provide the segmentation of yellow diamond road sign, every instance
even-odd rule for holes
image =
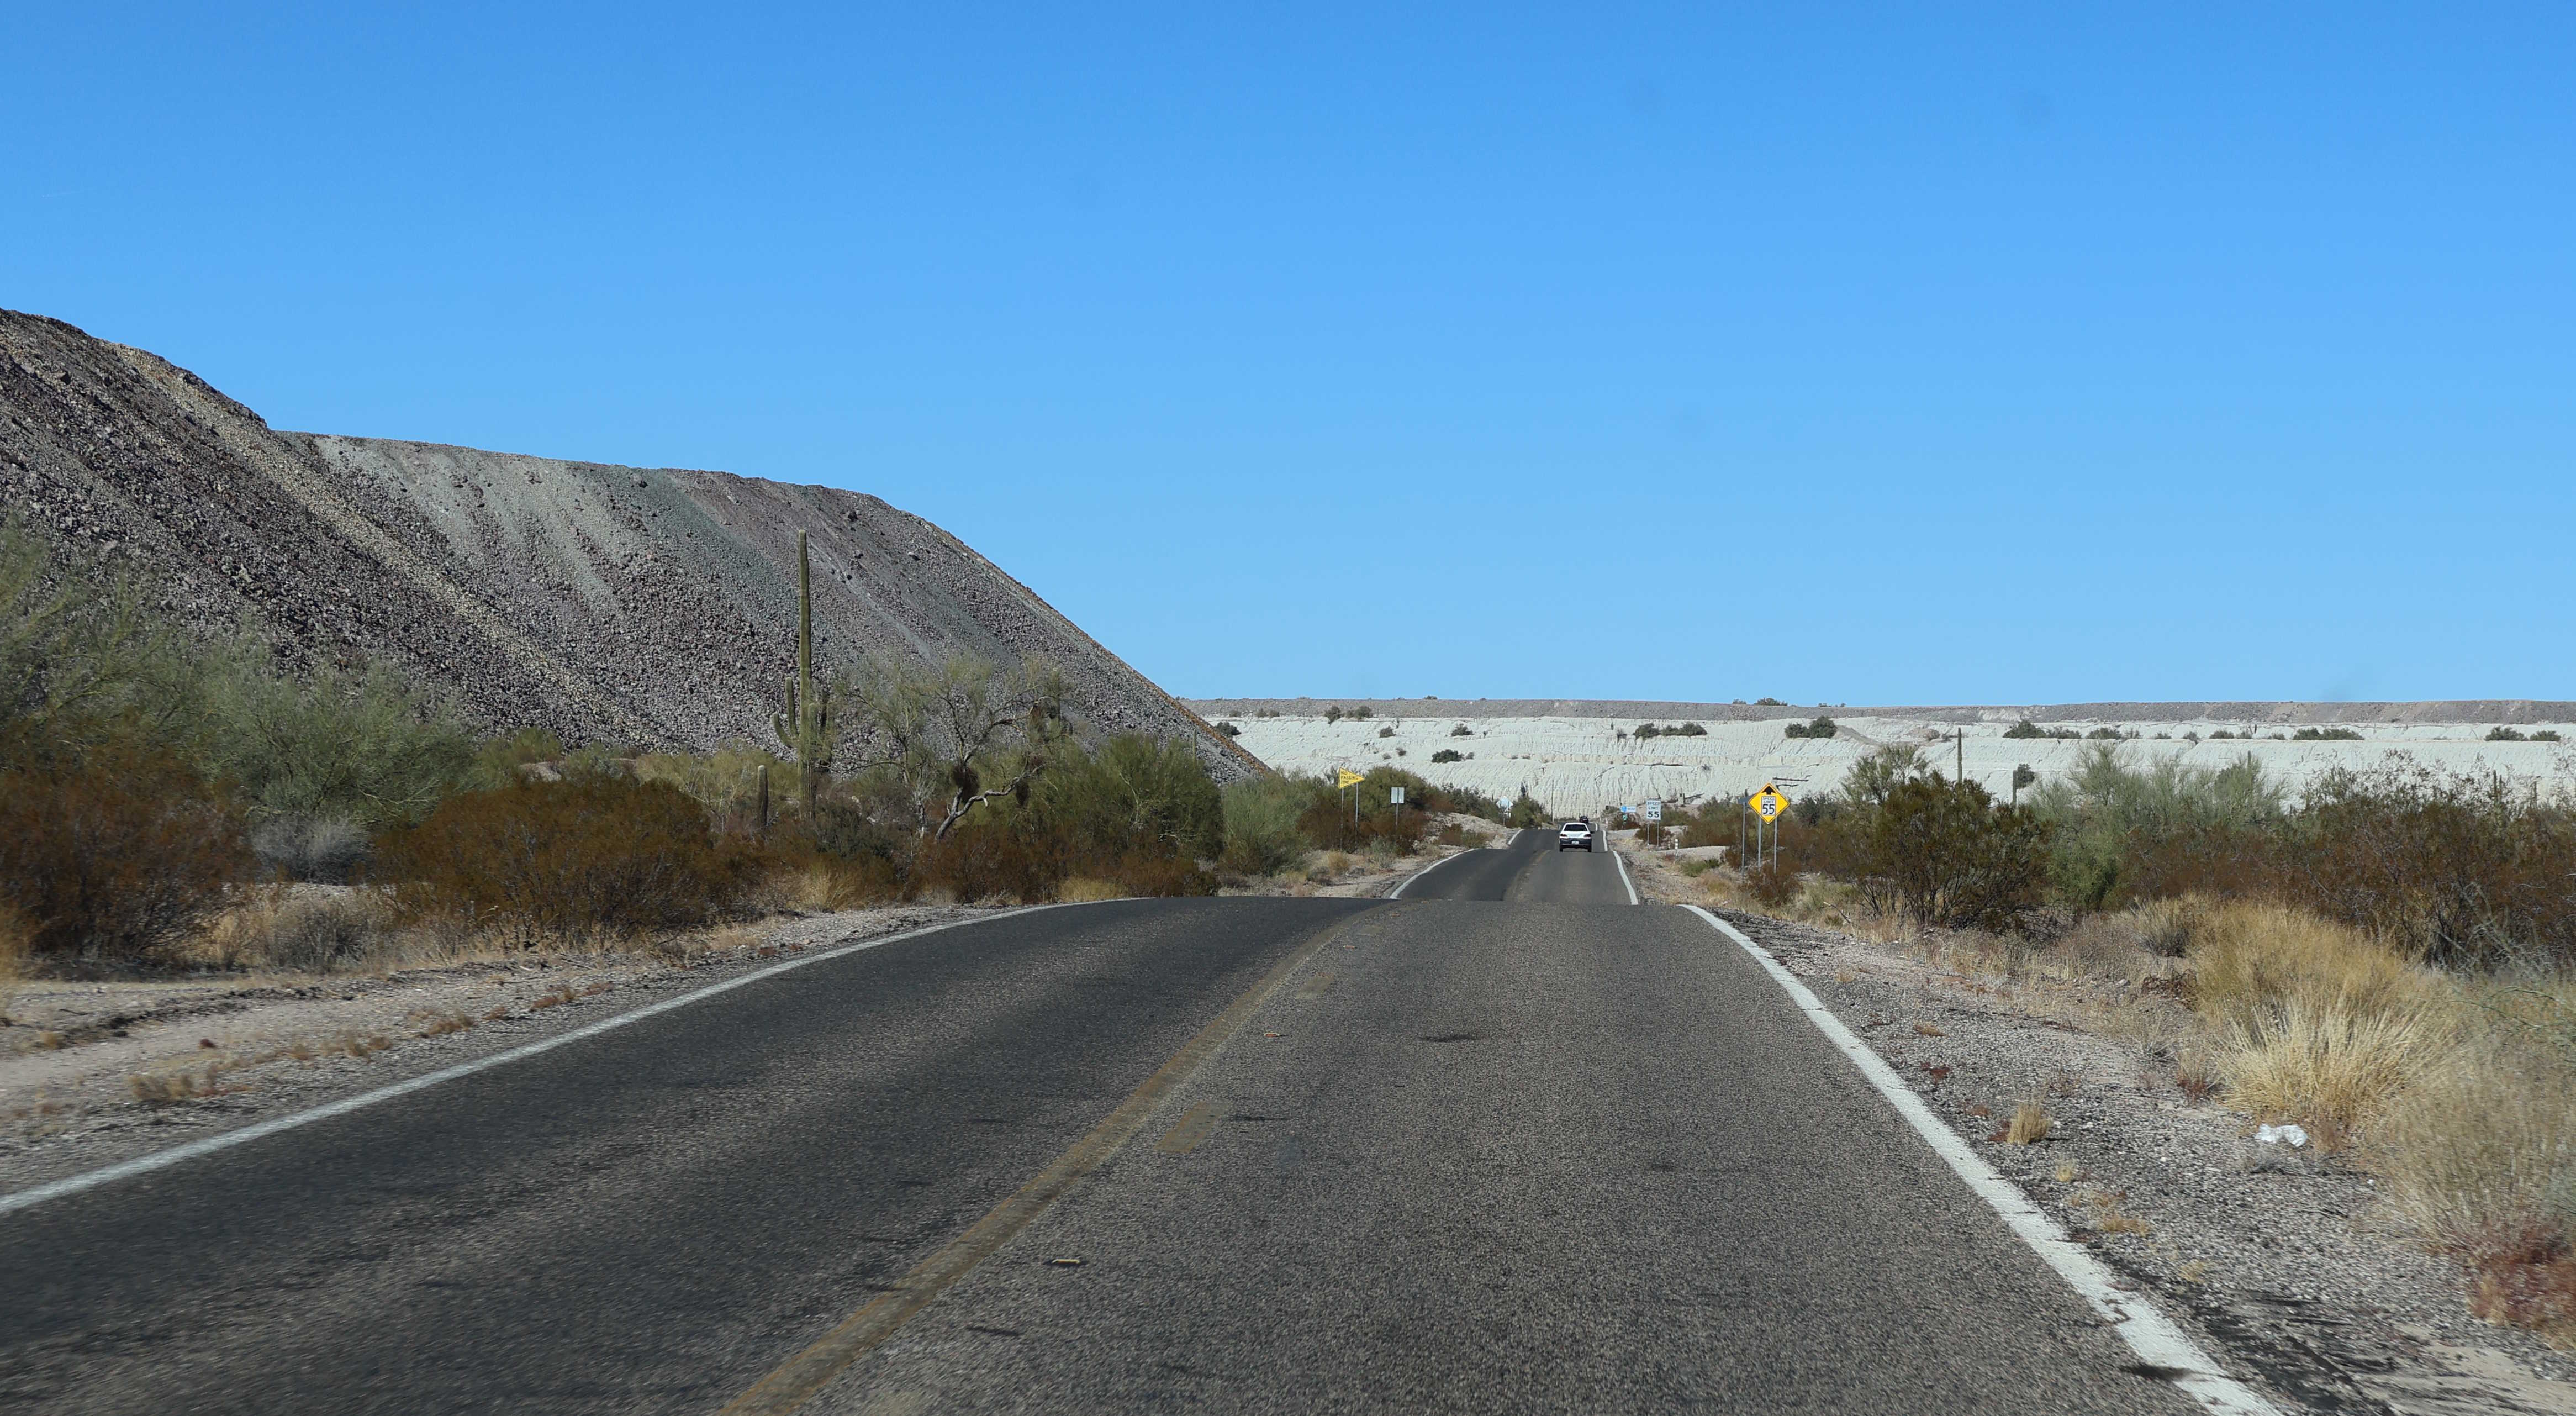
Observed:
[[[1347,788],[1359,784],[1365,780],[1364,775],[1345,769],[1338,769],[1338,788]]]
[[[1751,809],[1764,821],[1776,820],[1785,810],[1788,804],[1787,799],[1774,784],[1766,784],[1748,799]]]

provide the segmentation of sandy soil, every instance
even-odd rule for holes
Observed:
[[[2554,1351],[2528,1334],[2491,1328],[2467,1315],[2460,1271],[2410,1244],[2377,1219],[2374,1178],[2341,1157],[2253,1142],[2246,1119],[2211,1102],[2191,1102],[2137,1042],[2106,1034],[2101,1024],[2120,1010],[2181,1006],[2096,979],[2026,970],[2018,977],[1959,966],[1961,959],[1735,911],[1720,912],[1779,958],[1993,1163],[2128,1279],[2152,1291],[2213,1346],[2229,1350],[2308,1411],[2339,1413],[2576,1413],[2576,1354]],[[1709,893],[1657,851],[1628,853],[1640,892],[1663,902],[1709,904]],[[2056,1123],[2045,1140],[2020,1147],[1991,1138],[2023,1099],[2038,1100]]]

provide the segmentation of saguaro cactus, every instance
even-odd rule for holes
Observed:
[[[812,648],[810,562],[807,533],[800,530],[798,537],[798,669],[786,686],[786,712],[773,716],[773,728],[783,746],[794,755],[798,767],[800,806],[809,814],[818,798],[832,757],[832,712],[829,689],[814,680]]]

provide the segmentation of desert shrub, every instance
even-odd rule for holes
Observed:
[[[1392,726],[1381,726],[1377,731],[1377,738],[1391,738],[1396,735],[1395,730]]]
[[[1367,720],[1373,717],[1373,709],[1364,705],[1350,711],[1349,716],[1355,720]]]
[[[380,900],[361,893],[318,896],[292,893],[272,886],[245,899],[209,932],[213,955],[228,968],[324,973],[363,965],[380,952],[387,937],[388,921]]]
[[[1672,842],[1675,834],[1662,823],[1649,821],[1639,826],[1635,838],[1639,845],[1650,848],[1660,848]]]
[[[527,782],[452,796],[415,827],[392,832],[379,843],[376,878],[393,884],[401,910],[410,916],[443,915],[494,928],[516,943],[531,947],[548,935],[631,935],[655,929],[702,924],[745,894],[756,860],[716,845],[704,808],[670,784],[584,771],[557,782]]]
[[[1297,827],[1300,816],[1316,799],[1315,785],[1282,774],[1243,779],[1225,786],[1221,797],[1224,843],[1219,859],[1224,868],[1246,875],[1269,875],[1289,867],[1314,846]]]
[[[1855,835],[1861,850],[1860,875],[1882,881],[1904,911],[1920,921],[1949,927],[2010,928],[2036,903],[2046,872],[2045,827],[2025,809],[1997,806],[1986,791],[1974,782],[1951,783],[1936,776],[1906,780],[1892,789]]]
[[[1768,910],[1778,910],[1789,904],[1800,895],[1800,873],[1784,860],[1781,864],[1766,862],[1746,867],[1741,873],[1744,889],[1756,903]]]
[[[2564,803],[2544,800],[2534,783],[2442,772],[2394,755],[2379,767],[2364,771],[2333,769],[2312,780],[2300,809],[2286,824],[2277,875],[2284,893],[2332,918],[2383,934],[2437,964],[2485,967],[2516,961],[2545,965],[2576,962],[2576,815]]]
[[[2325,1150],[2342,1149],[2365,1123],[2371,1120],[2444,1048],[2449,1039],[2441,1018],[2420,1013],[2397,1013],[2317,1007],[2297,1002],[2258,1011],[2230,1027],[2225,1065],[2228,1103],[2262,1121],[2292,1121],[2307,1127]]]
[[[2250,755],[2219,768],[2193,766],[2165,756],[2134,767],[2120,747],[2108,744],[2084,750],[2071,770],[2039,785],[2026,804],[2049,829],[2050,885],[2058,900],[2079,909],[2112,908],[2122,901],[2194,892],[2242,894],[2268,876],[2273,855],[2268,835],[2282,819],[2284,794]]]
[[[1639,740],[1650,740],[1659,737],[1663,731],[1654,723],[1641,723],[1633,731],[1633,737]]]
[[[1820,716],[1807,724],[1790,724],[1784,730],[1784,736],[1791,738],[1814,738],[1829,739],[1835,737],[1839,727],[1831,717]]]
[[[785,816],[800,785],[796,764],[747,742],[735,741],[707,754],[655,752],[638,757],[631,768],[639,780],[668,782],[704,807],[718,830],[753,833]],[[762,792],[765,772],[770,796],[768,824],[762,819]],[[808,821],[822,809],[819,799],[814,810],[804,812]]]
[[[1430,760],[1435,764],[1453,763],[1471,759],[1473,755],[1452,749],[1441,749],[1434,752]]]
[[[1450,730],[1449,736],[1455,737],[1472,736],[1474,731],[1466,724],[1460,722]]]
[[[2530,740],[2536,742],[2547,742],[2554,743],[2563,741],[2562,735],[2555,730],[2543,729],[2530,733]]]
[[[541,727],[521,727],[510,734],[492,737],[476,747],[468,774],[468,785],[474,788],[495,788],[510,785],[521,779],[523,767],[557,761],[565,757],[565,747],[558,735]]]
[[[1229,721],[1220,721],[1214,725],[1214,730],[1230,738],[1239,738],[1242,730],[1235,724]]]
[[[2354,729],[2339,727],[2322,728],[2300,728],[2292,734],[2291,741],[2362,741],[2362,734]]]
[[[2489,1321],[2540,1327],[2563,1339],[2576,1337],[2576,977],[2561,975],[2538,984],[2485,988],[2471,995],[2473,1027],[2463,1041],[2398,1095],[2375,1134],[2373,1165],[2386,1178],[2388,1200],[2399,1217],[2434,1249],[2460,1257],[2472,1271],[2472,1311]]]
[[[279,671],[262,648],[250,647],[211,656],[194,679],[195,702],[184,730],[208,774],[231,783],[245,806],[260,817],[344,818],[373,829],[414,821],[465,783],[476,759],[473,738],[448,712],[420,696],[387,670],[348,675],[322,664],[300,680]]]
[[[1344,710],[1337,705],[1327,706],[1323,716],[1324,720],[1328,723],[1337,723],[1345,715]]]
[[[371,848],[370,836],[360,825],[344,816],[273,816],[252,826],[247,840],[265,873],[284,880],[346,884],[367,862]]]
[[[2518,742],[2528,740],[2524,733],[2508,726],[2499,726],[2491,729],[2485,736],[2484,741],[2509,742]]]
[[[1277,710],[1265,708],[1256,711],[1254,717],[1262,719],[1276,719],[1283,715]]]
[[[2172,928],[2184,936],[2183,951],[2193,968],[2190,991],[2194,1009],[2219,1027],[2256,1028],[2265,1017],[2296,1007],[2311,1016],[2408,1013],[2427,1004],[2435,985],[2431,976],[2368,934],[2293,906],[2267,901],[2240,900],[2211,903],[2185,902]]]
[[[1545,806],[1524,792],[1517,797],[1506,810],[1504,824],[1516,828],[1534,828],[1550,824],[1553,819]]]
[[[1786,706],[1783,701],[1773,697],[1764,696],[1755,700],[1755,706]]]
[[[190,765],[166,750],[112,741],[92,747],[79,761],[31,765],[0,772],[0,903],[22,918],[30,952],[62,959],[131,961],[179,940],[220,909],[226,887],[254,871],[239,812]]]
[[[138,734],[165,740],[172,693],[187,690],[191,679],[181,645],[145,611],[142,593],[130,582],[119,582],[102,595],[86,586],[76,567],[58,563],[50,547],[14,517],[0,527],[0,764],[76,759],[91,747]]]
[[[1329,799],[1314,802],[1298,819],[1301,834],[1326,849],[1348,852],[1378,849],[1406,855],[1415,852],[1426,829],[1421,810],[1394,811],[1381,799],[1372,804],[1364,800],[1356,815],[1341,800]]]
[[[1703,737],[1707,735],[1707,729],[1701,724],[1695,721],[1682,723],[1678,728],[1669,730],[1673,735],[1691,737]]]
[[[1056,835],[1075,853],[1136,852],[1200,859],[1215,858],[1223,846],[1225,821],[1221,795],[1198,755],[1185,744],[1123,734],[1088,752],[1065,751],[1039,780],[1029,803],[1034,827]]]

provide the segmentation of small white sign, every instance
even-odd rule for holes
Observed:
[[[1399,785],[1390,788],[1390,802],[1394,805],[1402,805],[1405,800],[1405,788]]]
[[[1650,800],[1642,803],[1639,814],[1645,822],[1660,823],[1662,816],[1662,802],[1658,800]]]

